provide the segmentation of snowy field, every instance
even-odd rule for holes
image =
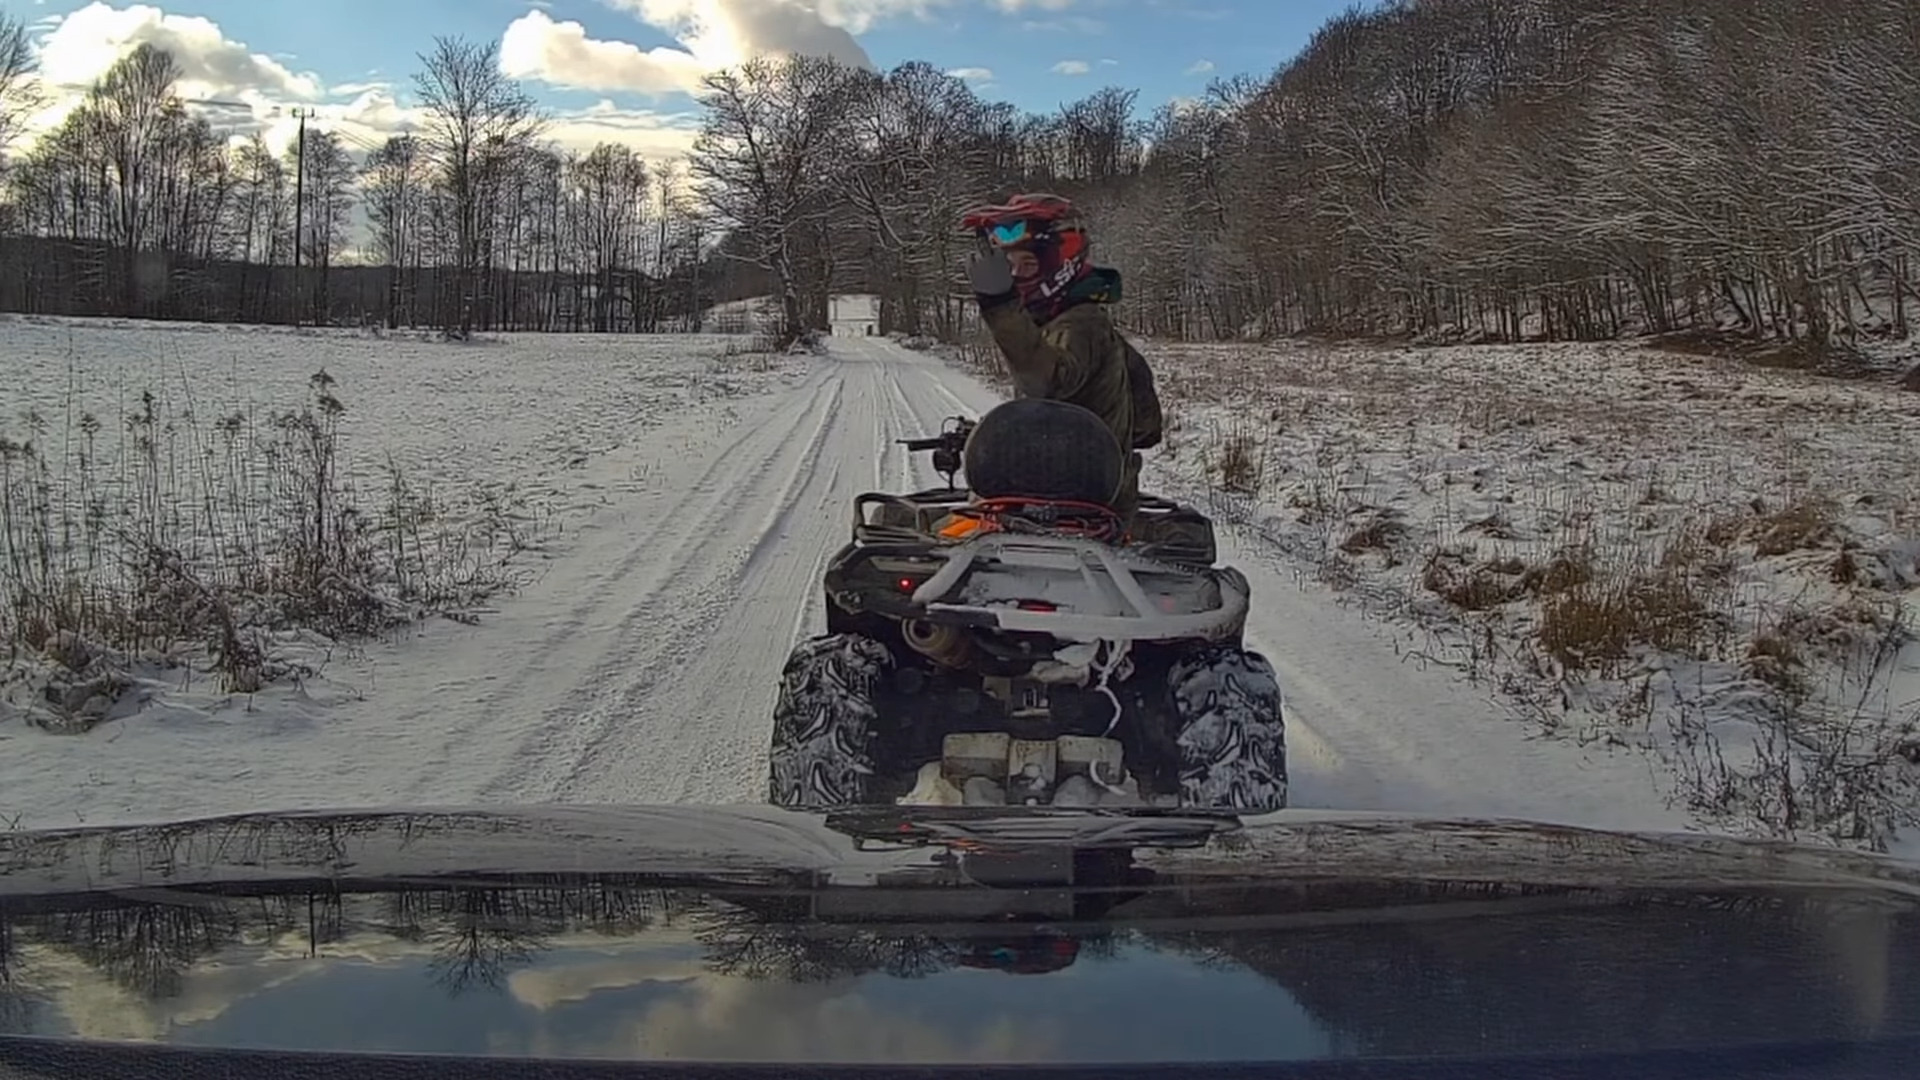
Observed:
[[[0,350],[7,371],[0,429],[17,439],[31,436],[26,414],[37,412],[55,439],[88,411],[108,424],[100,441],[106,469],[119,445],[114,422],[136,412],[142,392],[153,392],[163,415],[179,421],[197,412],[201,426],[236,410],[256,413],[296,407],[308,396],[310,376],[323,369],[336,381],[334,392],[346,405],[342,428],[361,487],[379,485],[388,457],[420,481],[455,487],[513,485],[533,501],[560,513],[598,500],[599,485],[582,476],[590,463],[634,442],[639,434],[681,414],[767,390],[795,374],[788,364],[763,355],[725,355],[745,342],[740,336],[496,336],[450,344],[427,332],[306,329],[266,326],[46,318],[0,314]]]
[[[513,336],[474,344],[269,330],[13,321],[0,326],[0,351],[32,373],[33,406],[56,432],[72,398],[109,414],[142,389],[192,394],[199,409],[296,404],[321,366],[336,380],[348,466],[371,487],[384,482],[387,457],[442,489],[511,488],[529,524],[518,588],[457,619],[434,618],[361,647],[325,650],[311,674],[249,694],[221,692],[208,675],[174,671],[126,711],[81,734],[52,734],[11,714],[0,722],[0,820],[26,826],[159,819],[249,809],[518,802],[757,802],[763,796],[765,736],[778,666],[793,640],[818,628],[818,568],[843,538],[854,493],[937,482],[892,440],[935,431],[944,416],[990,408],[998,392],[940,359],[880,340],[836,341],[827,357],[726,356],[729,338]],[[1693,828],[1697,816],[1671,767],[1618,739],[1541,739],[1515,720],[1515,691],[1490,661],[1476,681],[1454,664],[1440,619],[1406,587],[1401,619],[1379,618],[1393,581],[1421,579],[1426,534],[1462,543],[1492,511],[1435,482],[1492,460],[1533,469],[1533,445],[1559,429],[1543,403],[1503,442],[1464,446],[1469,431],[1502,430],[1498,405],[1423,427],[1409,423],[1440,391],[1397,397],[1337,352],[1255,359],[1238,352],[1156,352],[1179,429],[1148,473],[1156,486],[1212,501],[1224,517],[1223,557],[1246,571],[1257,596],[1248,639],[1275,661],[1289,693],[1293,802],[1301,807],[1525,818],[1620,828]],[[1348,570],[1326,571],[1349,531],[1293,503],[1317,485],[1348,516],[1399,508],[1403,532],[1384,550],[1340,551]],[[1268,471],[1254,494],[1208,497],[1211,465],[1236,434],[1249,432]],[[1889,455],[1911,415],[1860,406],[1860,447],[1884,446],[1888,460],[1857,455],[1858,470],[1900,492]],[[1418,380],[1448,377],[1456,401],[1478,400],[1474,350],[1421,353]],[[1553,374],[1504,380],[1506,394],[1549,396]],[[1896,537],[1912,520],[1893,501],[1877,508],[1884,538]],[[1258,413],[1207,404],[1226,391],[1262,396]],[[1587,468],[1644,460],[1625,447],[1588,455]],[[24,409],[8,402],[3,429],[19,439]],[[1516,494],[1512,528],[1540,528]],[[1371,470],[1373,488],[1356,486],[1343,461]],[[1664,473],[1676,501],[1703,497]]]
[[[1914,824],[1920,809],[1920,488],[1913,457],[1920,440],[1920,396],[1877,382],[1842,382],[1621,344],[1388,349],[1302,345],[1152,347],[1175,432],[1156,457],[1158,476],[1288,557],[1322,589],[1392,630],[1405,658],[1499,691],[1501,702],[1532,727],[1584,743],[1642,748],[1664,763],[1666,794],[1718,828],[1875,844]]]

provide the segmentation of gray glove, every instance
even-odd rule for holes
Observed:
[[[1011,265],[1007,255],[1000,250],[976,255],[968,265],[968,275],[974,292],[982,299],[1002,297],[1013,292],[1015,288]]]

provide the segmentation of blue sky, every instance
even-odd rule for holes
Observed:
[[[1241,72],[1264,74],[1300,50],[1316,28],[1351,5],[1349,0],[168,0],[140,5],[102,0],[0,0],[39,27],[48,75],[71,88],[140,40],[153,40],[187,59],[189,96],[249,102],[257,118],[284,131],[287,105],[315,105],[357,143],[369,143],[405,120],[410,76],[436,33],[502,42],[508,65],[556,114],[563,143],[616,137],[661,154],[684,142],[695,108],[686,92],[701,72],[765,49],[824,52],[886,68],[914,58],[966,74],[983,95],[1044,112],[1109,84],[1139,89],[1142,108],[1203,91],[1209,78]]]

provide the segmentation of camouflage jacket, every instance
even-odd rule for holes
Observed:
[[[1117,329],[1100,301],[1117,292],[1118,276],[1111,271],[1100,271],[1087,287],[1101,296],[1074,303],[1053,319],[1040,325],[1015,297],[982,299],[982,316],[1005,359],[1017,396],[1062,400],[1086,408],[1103,419],[1127,453],[1128,463],[1121,507],[1130,513],[1137,498],[1138,450],[1157,444],[1161,433],[1160,409],[1151,374],[1142,357]]]
[[[1002,298],[982,298],[982,315],[1008,365],[1017,395],[1025,397],[1042,397],[1075,403],[1102,417],[1125,449],[1143,449],[1158,444],[1161,431],[1160,409],[1151,374],[1142,357],[1114,325],[1103,305],[1118,298],[1120,282],[1117,272],[1102,268],[1075,289],[1074,299],[1060,315],[1041,325],[1012,294]]]

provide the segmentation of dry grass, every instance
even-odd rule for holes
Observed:
[[[510,489],[480,487],[451,502],[415,485],[389,461],[386,490],[369,506],[346,478],[341,423],[347,408],[323,370],[312,376],[308,401],[267,414],[236,409],[204,424],[190,400],[175,409],[147,390],[133,411],[111,423],[84,412],[57,428],[43,416],[27,417],[28,440],[0,440],[0,666],[17,673],[40,665],[53,716],[65,726],[83,728],[111,705],[135,664],[199,664],[203,658],[228,692],[249,693],[300,671],[275,655],[275,635],[295,628],[343,641],[376,635],[437,612],[456,617],[519,579],[510,564],[541,532],[543,516]]]
[[[1732,331],[1695,330],[1672,333],[1647,340],[1649,348],[1671,354],[1727,360],[1750,365],[1754,368],[1838,378],[1858,378],[1884,375],[1880,365],[1870,353],[1836,341],[1821,344],[1809,339],[1787,340],[1757,338],[1750,334]]]
[[[1777,631],[1758,633],[1748,643],[1745,659],[1745,670],[1749,676],[1768,685],[1791,701],[1804,701],[1808,695],[1807,663],[1796,644],[1787,636]]]
[[[1751,545],[1755,555],[1764,558],[1829,547],[1838,540],[1838,507],[1829,499],[1805,498],[1770,511],[1763,503],[1754,505],[1741,515],[1716,520],[1707,529],[1706,540],[1722,548],[1743,544]]]
[[[1366,521],[1350,532],[1340,544],[1340,550],[1347,555],[1357,556],[1370,553],[1385,553],[1391,558],[1408,534],[1408,529],[1403,523],[1389,516],[1381,515]]]
[[[1473,564],[1458,552],[1439,552],[1428,559],[1422,575],[1422,586],[1462,612],[1487,612],[1522,599],[1527,593],[1525,579],[1526,565],[1516,560],[1495,560]]]
[[[723,347],[721,354],[723,359],[736,362],[745,361],[745,370],[760,372],[771,370],[777,358],[783,351],[775,335],[769,332],[760,332],[731,337]]]
[[[1536,637],[1541,647],[1567,671],[1619,675],[1635,649],[1643,647],[1690,656],[1702,655],[1715,625],[1707,602],[1686,576],[1669,572],[1610,577],[1584,584],[1548,598],[1542,606]]]
[[[1264,472],[1263,454],[1250,433],[1242,431],[1229,434],[1220,447],[1217,471],[1219,486],[1227,492],[1242,494],[1257,494],[1260,490]]]

